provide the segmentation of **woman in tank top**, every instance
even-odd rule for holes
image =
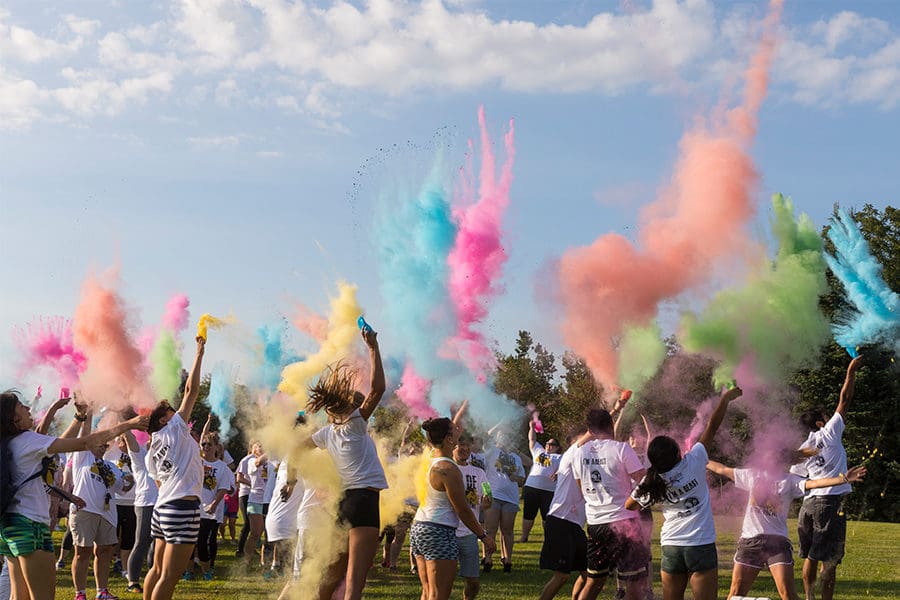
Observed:
[[[484,544],[487,551],[491,552],[495,550],[493,539],[489,538],[473,513],[465,497],[465,487],[461,473],[451,456],[461,431],[460,426],[448,418],[436,418],[425,421],[422,427],[430,444],[434,447],[433,458],[427,474],[425,499],[418,509],[410,534],[411,551],[416,561],[417,570],[423,589],[422,600],[445,600],[450,597],[456,572],[459,552],[455,533],[461,520]]]

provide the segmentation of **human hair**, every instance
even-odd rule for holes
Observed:
[[[817,422],[822,420],[825,413],[825,409],[824,406],[819,405],[803,412],[800,417],[801,424],[809,431],[817,431],[819,428]]]
[[[164,425],[160,421],[170,410],[174,410],[170,405],[168,400],[162,400],[150,413],[147,431],[152,434],[161,430]]]
[[[603,409],[591,409],[587,415],[586,421],[588,429],[593,433],[603,433],[612,436],[614,431],[612,418],[609,412]]]
[[[314,386],[309,388],[309,399],[307,403],[307,409],[312,413],[316,413],[324,408],[329,415],[342,415],[350,411],[354,404],[356,394],[355,385],[357,371],[344,362],[339,362],[329,367],[320,377]]]
[[[647,458],[650,464],[645,477],[636,489],[637,496],[647,496],[652,504],[665,500],[668,484],[660,475],[671,470],[681,461],[681,453],[678,443],[669,436],[657,436],[649,443],[647,451]]]
[[[294,426],[297,427],[305,425],[307,421],[304,411],[299,411],[295,419]]]
[[[440,446],[452,430],[452,420],[446,417],[432,418],[425,421],[422,425],[422,429],[426,432],[426,436],[429,442],[434,446]]]
[[[19,404],[23,404],[21,398],[21,393],[15,389],[7,389],[0,394],[0,438],[6,439],[14,437],[23,431],[15,424],[15,415],[16,409]]]

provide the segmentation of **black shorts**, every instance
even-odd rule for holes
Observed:
[[[648,565],[651,559],[650,550],[643,540],[642,528],[639,519],[627,519],[607,524],[588,525],[587,573],[590,578],[608,577],[615,568],[619,579],[625,581],[636,581],[648,577]]]
[[[681,574],[710,571],[718,568],[718,557],[716,543],[711,543],[698,546],[683,546],[661,545],[661,554],[660,569],[664,572],[672,574]]]
[[[798,518],[798,529],[801,557],[824,562],[839,564],[844,556],[846,533],[846,519],[843,507],[843,496],[830,495],[828,496],[810,496],[803,501]]]
[[[539,511],[543,521],[546,521],[547,517],[553,497],[554,492],[528,486],[523,487],[523,499],[524,503],[523,512],[523,519],[534,521]]]
[[[540,556],[540,568],[568,574],[574,571],[583,573],[587,568],[587,541],[584,530],[576,524],[569,521],[552,516],[548,516],[544,522],[544,540]]]
[[[365,488],[345,490],[339,505],[338,521],[342,524],[351,528],[362,527],[369,527],[380,528],[380,520],[379,491]]]
[[[762,570],[773,565],[793,565],[793,548],[788,538],[778,535],[768,535],[764,534],[748,538],[742,538],[738,540],[736,552],[734,558],[735,563]]]

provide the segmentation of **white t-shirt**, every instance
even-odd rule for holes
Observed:
[[[317,447],[327,450],[332,457],[342,481],[343,490],[368,488],[387,489],[388,485],[383,468],[379,459],[374,441],[368,434],[366,422],[357,408],[342,425],[331,423],[313,434],[312,439]]]
[[[124,475],[133,475],[133,471],[131,459],[128,452],[122,452],[116,445],[111,445],[104,456],[105,459],[115,464]],[[115,495],[117,505],[128,506],[135,505],[135,499],[136,491],[134,485],[126,492],[117,492]]]
[[[472,452],[469,457],[468,464],[474,466],[478,467],[486,471],[486,457],[484,453],[480,453]]]
[[[548,515],[574,523],[580,527],[584,526],[586,518],[585,503],[581,490],[577,482],[576,473],[577,460],[580,454],[579,449],[574,443],[562,455],[557,472],[556,487]]]
[[[641,471],[643,467],[638,457],[629,444],[609,439],[595,439],[587,443],[579,449],[575,465],[576,477],[580,479],[582,492],[586,505],[587,524],[604,524],[639,517],[637,512],[626,509],[624,505],[634,486],[631,474]]]
[[[536,442],[531,450],[533,463],[526,481],[524,485],[530,487],[547,491],[555,491],[556,483],[551,477],[557,471],[562,454],[546,453],[544,446]]]
[[[845,426],[844,420],[837,411],[822,428],[817,431],[809,433],[807,440],[801,445],[801,449],[812,448],[817,448],[819,453],[802,463],[791,468],[792,473],[812,479],[817,479],[839,477],[842,473],[846,474],[848,469],[846,452],[842,443],[842,437]],[[840,485],[810,490],[807,495],[814,496],[843,495],[852,492],[852,486],[847,482]]]
[[[240,473],[249,478],[249,473],[248,469],[250,460],[255,460],[256,456],[249,454],[240,460],[235,473]],[[250,495],[250,485],[239,481],[238,486],[238,496],[242,497]]]
[[[251,483],[248,502],[264,504],[268,501],[265,499],[266,492],[270,485],[270,480],[274,480],[275,476],[275,467],[268,459],[264,464],[256,465],[256,459],[255,457],[248,461],[247,470],[247,475],[250,479]]]
[[[734,482],[736,488],[750,492],[742,526],[741,538],[749,538],[761,535],[776,535],[788,538],[787,520],[788,512],[792,500],[804,496],[806,492],[805,486],[807,479],[794,474],[783,474],[773,475],[754,469],[734,468]]]
[[[281,491],[287,483],[289,477],[287,461],[283,460],[279,465],[273,486],[274,492],[265,521],[266,535],[268,541],[276,541],[294,538],[297,533],[297,512],[303,499],[304,493],[303,485],[295,486],[287,500],[282,500]]]
[[[301,478],[299,478],[292,493],[303,496],[297,509],[296,522],[297,529],[302,531],[309,526],[312,521],[317,515],[317,508],[321,506],[321,502],[317,494],[317,490],[311,486]]]
[[[158,505],[191,496],[201,497],[203,483],[203,467],[198,444],[194,440],[187,425],[177,412],[161,430],[152,435],[148,464],[150,475],[160,483]]]
[[[661,545],[686,546],[698,546],[714,543],[716,538],[714,522],[710,503],[709,490],[706,478],[707,453],[703,445],[698,442],[692,448],[673,469],[660,475],[667,484],[666,500],[662,502],[663,522],[661,534]],[[650,506],[649,498],[637,496],[631,496],[644,507]]]
[[[134,492],[134,506],[146,507],[155,505],[158,497],[158,488],[155,482],[149,474],[147,464],[148,456],[147,452],[143,446],[139,446],[138,452],[129,452],[133,473],[135,479]]]
[[[12,438],[9,442],[9,448],[13,458],[13,468],[11,480],[11,486],[22,486],[16,492],[14,497],[17,502],[8,509],[10,513],[18,514],[31,520],[50,526],[49,511],[50,501],[41,477],[37,477],[23,484],[24,481],[42,468],[42,460],[49,455],[47,449],[57,438],[30,431],[25,431]],[[8,465],[2,465],[5,470]]]
[[[222,489],[227,490],[231,487],[227,485],[227,476],[223,473],[229,470],[226,464],[220,460],[209,462],[201,458],[204,473],[202,491],[200,496],[201,506],[201,519],[216,519],[216,514],[206,512],[203,508],[214,502],[219,490]],[[218,506],[224,506],[224,498],[216,508],[216,513],[218,512]]]
[[[229,490],[234,490],[236,482],[234,473],[226,466],[225,470],[219,474],[220,476],[219,486],[224,489]],[[218,523],[224,522],[226,503],[225,498],[216,506],[216,519]]]
[[[486,474],[484,470],[476,466],[468,465],[457,465],[461,471],[465,488],[465,494],[466,500],[477,520],[480,510],[480,505],[483,495],[482,484],[487,481]],[[460,523],[456,533],[457,537],[462,537],[474,534],[473,533],[460,519]]]
[[[271,467],[269,475],[267,479],[266,486],[264,493],[263,504],[270,504],[274,497],[276,486],[277,472],[281,462],[271,459],[268,462]]]
[[[73,453],[72,462],[73,494],[84,500],[85,506],[81,511],[93,513],[101,516],[114,526],[117,526],[117,504],[115,498],[115,493],[122,490],[124,484],[122,471],[112,462],[96,458],[92,452],[87,451]],[[70,507],[70,513],[74,514],[78,510],[73,503]]]
[[[520,458],[517,454],[505,451],[495,447],[486,454],[486,475],[492,489],[493,499],[519,504],[519,485],[510,479],[511,476],[518,476],[524,478],[525,472]]]
[[[230,466],[234,461],[233,457],[230,454],[226,448],[224,451],[224,454],[223,461],[226,465]]]

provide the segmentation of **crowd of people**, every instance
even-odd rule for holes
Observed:
[[[651,542],[655,505],[662,516],[660,576],[662,599],[715,599],[718,591],[718,554],[707,472],[729,479],[749,496],[733,565],[729,598],[747,596],[760,570],[768,569],[783,600],[798,600],[787,516],[792,500],[803,497],[798,530],[804,589],[809,599],[819,578],[822,600],[832,600],[847,531],[841,500],[866,473],[863,467],[849,469],[841,437],[861,358],[853,358],[833,416],[820,408],[801,415],[809,438],[795,448],[753,457],[745,467],[731,467],[710,458],[711,445],[730,404],[743,394],[735,385],[723,393],[698,438],[685,448],[671,437],[651,434],[650,423],[643,416],[626,432],[622,417],[630,395],[623,393],[611,409],[592,408],[564,439],[546,435],[535,419],[529,424],[528,453],[520,454],[509,428],[468,432],[465,400],[453,416],[428,419],[421,425],[429,448],[421,494],[394,523],[382,523],[380,497],[389,482],[367,423],[387,390],[376,333],[367,325],[361,328],[371,367],[368,394],[356,391],[357,373],[347,364],[334,365],[310,388],[308,405],[295,417],[298,428],[323,411],[328,423],[298,442],[305,452],[327,451],[341,481],[335,515],[326,510],[323,495],[294,463],[267,455],[264,440],[252,440],[246,456],[235,462],[209,419],[199,433],[189,426],[198,396],[206,338],[198,337],[195,357],[177,409],[165,400],[144,415],[124,415],[120,423],[95,431],[92,405],[81,398],[61,397],[36,424],[20,393],[11,389],[0,395],[0,438],[3,464],[0,548],[12,600],[48,600],[54,597],[57,570],[64,570],[69,559],[76,600],[86,600],[91,563],[97,600],[114,600],[109,583],[110,570],[127,578],[126,592],[150,600],[175,598],[179,581],[196,577],[215,580],[219,539],[233,543],[243,571],[286,579],[280,598],[361,599],[379,547],[383,567],[395,571],[405,567],[404,540],[409,535],[409,568],[420,578],[422,600],[447,600],[460,577],[464,600],[474,600],[480,593],[480,575],[496,568],[510,574],[515,568],[515,542],[528,542],[539,514],[544,528],[539,567],[549,572],[545,586],[534,593],[544,600],[556,597],[571,583],[571,600],[594,600],[612,578],[617,599],[644,600],[654,597]],[[330,519],[344,538],[314,591],[295,585],[310,551],[309,528]],[[75,416],[58,437],[47,435],[56,414],[71,401]],[[67,529],[59,554],[55,554],[51,534],[64,516]],[[518,541],[514,531],[521,500],[523,516]],[[141,445],[132,430],[148,432],[149,440]],[[244,517],[241,533],[235,537],[238,511]]]

